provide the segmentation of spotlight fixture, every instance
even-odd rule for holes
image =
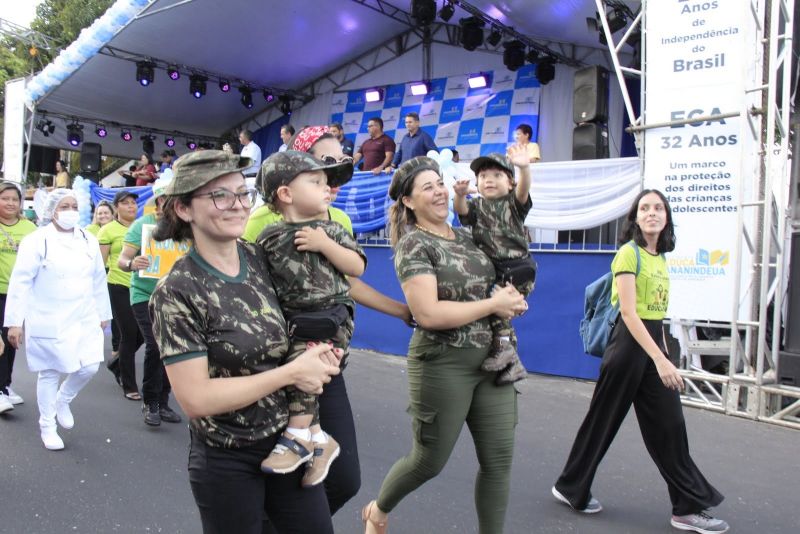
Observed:
[[[556,59],[550,56],[546,56],[538,61],[535,68],[535,75],[540,84],[545,85],[554,79],[555,75],[555,67]]]
[[[190,151],[193,151],[197,149],[197,142],[191,139],[187,139],[186,146]]]
[[[525,59],[525,46],[520,40],[513,40],[504,43],[503,62],[506,67],[509,70],[513,72],[517,70],[524,65]]]
[[[230,83],[228,80],[224,79],[220,79],[219,83],[219,87],[222,92],[226,93],[230,91],[231,87]]]
[[[174,147],[176,143],[174,137],[170,136],[167,136],[164,141],[166,146],[170,148]]]
[[[176,81],[180,79],[180,73],[177,66],[175,65],[169,65],[167,68],[167,73],[170,79],[174,81]]]
[[[154,79],[154,72],[155,64],[150,61],[140,61],[136,63],[136,78],[140,85],[144,86],[148,86],[153,83]]]
[[[243,86],[239,88],[241,95],[240,101],[242,105],[248,109],[251,109],[253,106],[252,91],[249,87]]]
[[[292,101],[292,97],[288,95],[280,95],[278,98],[280,102],[279,108],[282,113],[287,116],[291,115],[292,109],[291,103]]]
[[[83,126],[75,122],[74,123],[67,125],[67,140],[70,145],[74,147],[78,146],[82,143],[83,139]]]
[[[198,74],[194,74],[190,76],[190,81],[189,90],[193,97],[198,99],[206,94],[206,87],[207,77]]]
[[[412,96],[420,96],[427,95],[429,91],[429,82],[416,82],[411,84],[410,88]]]
[[[487,87],[488,83],[488,78],[484,73],[478,74],[470,75],[468,79],[468,84],[471,89],[474,89]]]
[[[102,124],[98,124],[97,126],[96,124],[95,132],[98,137],[103,138],[107,137],[108,132],[107,128],[103,125]]]
[[[411,13],[412,18],[421,26],[428,26],[433,22],[436,16],[436,4],[435,0],[412,0]]]
[[[448,22],[453,16],[455,11],[455,7],[451,1],[446,1],[443,6],[439,12],[439,16],[444,22]]]
[[[531,48],[526,55],[526,61],[532,64],[536,63],[539,57],[539,52],[535,49]]]
[[[55,130],[55,125],[49,120],[42,119],[38,121],[36,128],[42,133],[44,137],[49,137],[49,135],[53,134]]]
[[[366,102],[371,103],[381,101],[383,98],[383,90],[379,88],[370,89],[365,92],[365,98]]]
[[[484,39],[483,30],[485,23],[480,19],[476,17],[461,18],[459,24],[461,28],[461,34],[460,41],[463,48],[469,51],[473,51],[483,44]]]
[[[143,152],[147,153],[152,155],[155,150],[154,142],[155,136],[151,134],[146,134],[139,137],[142,141],[142,148]]]
[[[132,134],[130,130],[128,129],[122,129],[120,135],[121,139],[126,142],[130,142],[132,139]]]
[[[266,90],[263,90],[263,96],[264,98],[267,103],[271,103],[274,99],[275,97],[271,90],[264,89]]]
[[[493,47],[497,47],[502,39],[502,34],[497,28],[493,28],[490,34],[486,39],[488,44]]]

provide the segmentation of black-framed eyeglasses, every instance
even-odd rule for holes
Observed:
[[[339,163],[353,163],[353,158],[349,156],[344,156],[340,159],[335,158],[334,156],[321,156],[320,160],[327,165],[331,165]]]
[[[219,210],[232,210],[235,206],[237,198],[244,209],[250,209],[254,203],[257,193],[255,189],[249,189],[239,192],[233,192],[223,189],[212,191],[213,192],[192,195],[194,197],[210,197],[215,207]]]

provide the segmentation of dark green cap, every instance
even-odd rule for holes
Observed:
[[[219,150],[203,150],[183,155],[173,163],[173,179],[165,188],[165,195],[181,195],[195,191],[218,177],[235,172],[240,172],[252,165],[253,161],[249,158],[241,157],[237,154],[232,154]]]
[[[421,172],[427,170],[431,170],[441,175],[440,168],[437,162],[431,158],[424,156],[418,156],[405,162],[395,171],[388,191],[391,199],[396,201],[402,197],[409,194],[414,177]]]
[[[514,173],[514,168],[513,166],[506,156],[500,153],[491,153],[487,155],[477,158],[471,162],[470,169],[477,175],[479,169],[486,166],[488,164],[499,167],[510,173],[513,179]]]
[[[338,187],[346,183],[352,178],[353,170],[353,165],[351,161],[330,164],[326,164],[316,159],[309,153],[292,150],[274,153],[262,163],[257,181],[261,187],[261,193],[266,201],[272,201],[275,193],[280,186],[288,184],[300,174],[304,172],[323,171],[327,177],[327,184],[332,188]]]

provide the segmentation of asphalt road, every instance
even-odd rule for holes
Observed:
[[[126,400],[108,372],[102,369],[73,404],[76,428],[60,431],[67,448],[58,452],[46,451],[39,440],[35,396],[35,376],[27,370],[23,353],[18,355],[13,386],[27,401],[0,419],[0,532],[18,534],[75,533],[199,533],[201,529],[186,474],[188,431],[185,424],[145,427],[138,403]],[[506,533],[579,533],[606,534],[679,532],[669,526],[670,507],[666,487],[643,446],[633,413],[629,416],[600,469],[592,492],[606,508],[600,514],[586,516],[574,513],[550,497],[549,489],[560,471],[577,428],[587,408],[593,383],[533,375],[520,386],[520,413]],[[798,448],[800,432],[687,407],[686,414],[692,455],[707,477],[728,499],[715,511],[732,525],[731,532],[775,534],[800,532]],[[333,518],[338,533],[363,532],[358,510],[375,495],[389,466],[410,449],[410,420],[405,411],[407,403],[405,359],[355,350],[345,374],[357,424],[363,483],[361,492]],[[472,490],[477,464],[469,433],[465,430],[444,472],[404,500],[390,517],[391,533],[477,533]]]

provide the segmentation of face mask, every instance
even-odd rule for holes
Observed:
[[[56,221],[59,226],[64,229],[67,230],[73,229],[79,222],[79,215],[78,211],[69,210],[65,211],[58,212],[58,216]]]

